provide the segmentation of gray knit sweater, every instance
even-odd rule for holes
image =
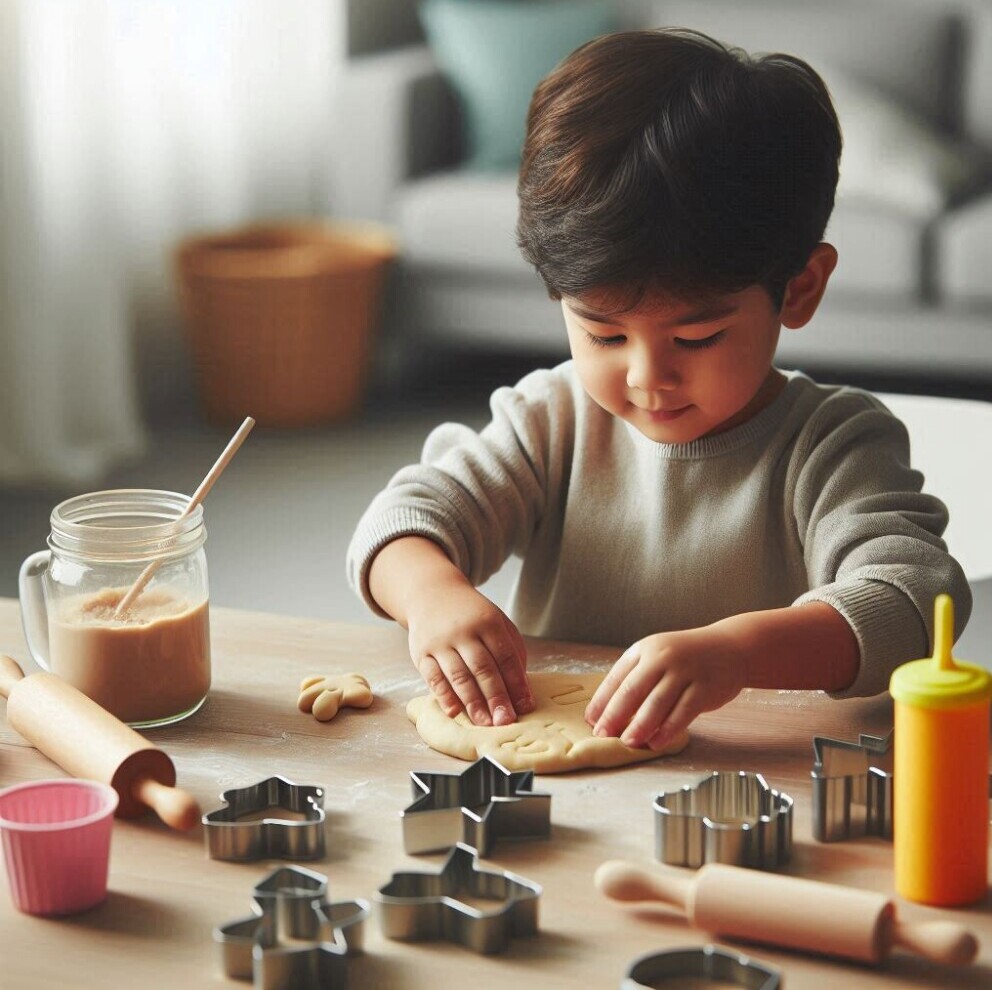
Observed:
[[[397,536],[417,534],[434,539],[475,585],[483,583],[513,553],[524,560],[509,612],[523,634],[625,647],[648,634],[705,625],[731,615],[820,600],[833,606],[851,623],[861,650],[858,678],[837,697],[882,693],[895,665],[931,654],[933,598],[942,591],[953,595],[959,632],[971,612],[971,595],[963,572],[940,538],[948,520],[945,506],[922,491],[923,476],[911,468],[906,428],[875,398],[862,390],[821,386],[795,372],[777,398],[751,420],[726,432],[683,444],[656,443],[588,398],[568,361],[552,370],[537,371],[491,396],[492,420],[480,433],[450,422],[435,429],[425,443],[421,463],[401,469],[369,506],[353,536],[347,559],[349,582],[380,615],[368,591],[368,569],[376,552]]]

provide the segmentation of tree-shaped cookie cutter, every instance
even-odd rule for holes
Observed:
[[[505,950],[512,936],[531,936],[537,932],[538,900],[542,891],[541,886],[510,872],[478,870],[476,851],[459,842],[450,852],[440,872],[397,872],[374,896],[383,934],[390,939],[414,941],[444,939],[461,944],[479,953],[492,954]],[[498,905],[489,910],[475,906],[479,899],[492,901]],[[465,903],[461,898],[470,897],[475,904]]]
[[[252,981],[256,990],[307,990],[319,988],[342,990],[347,987],[347,956],[363,952],[364,924],[370,912],[369,902],[362,900],[327,903],[327,877],[299,867],[282,867],[267,875],[253,890],[253,915],[214,929],[214,939],[221,946],[223,970],[228,977]]]
[[[533,792],[534,771],[509,771],[491,757],[482,757],[460,773],[414,771],[410,774],[414,800],[401,814],[405,852],[413,855],[451,848],[460,842],[476,850],[480,856],[486,856],[497,839],[549,838],[550,834],[550,794]]]
[[[820,842],[832,842],[872,835],[892,839],[893,760],[891,751],[893,735],[891,730],[883,737],[859,734],[858,743],[820,736],[813,737],[814,761],[811,773],[812,787],[813,837]]]
[[[221,798],[226,806],[203,815],[202,820],[209,857],[220,860],[245,861],[272,858],[313,860],[322,857],[325,851],[324,834],[324,790],[319,786],[297,784],[277,774],[250,786],[223,791]],[[285,815],[286,810],[303,815],[299,821]],[[265,814],[269,809],[274,809],[271,815]],[[256,816],[249,821],[245,816]]]
[[[786,862],[791,854],[792,838],[793,800],[789,795],[770,788],[761,774],[744,771],[715,771],[695,784],[660,794],[654,799],[656,859],[669,864],[696,868],[710,862],[767,869],[774,869]]]

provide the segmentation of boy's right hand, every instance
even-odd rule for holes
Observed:
[[[519,631],[501,609],[465,581],[456,579],[432,584],[429,589],[422,589],[416,605],[407,614],[411,658],[446,714],[452,718],[464,710],[474,725],[499,726],[513,723],[519,715],[533,711],[535,705],[526,673],[526,647]]]

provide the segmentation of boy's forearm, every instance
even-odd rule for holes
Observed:
[[[425,537],[405,536],[391,541],[378,552],[372,562],[369,573],[369,591],[379,607],[403,626],[407,627],[409,614],[428,591],[435,592],[440,584],[459,580],[467,583],[467,579],[451,561],[439,544]]]
[[[823,602],[813,602],[804,605],[737,615],[716,623],[715,627],[731,634],[738,640],[747,659],[747,686],[757,688],[840,691],[855,681],[860,664],[860,652],[857,640],[849,624],[837,610]]]

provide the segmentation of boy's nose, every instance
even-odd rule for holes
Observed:
[[[680,379],[675,363],[664,355],[655,351],[645,350],[631,358],[627,373],[627,387],[649,392],[672,389],[678,386]]]

